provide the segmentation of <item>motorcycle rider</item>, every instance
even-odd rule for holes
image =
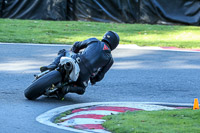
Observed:
[[[59,99],[62,99],[66,93],[70,92],[72,93],[76,93],[81,95],[84,94],[85,90],[88,85],[88,83],[89,79],[92,85],[100,81],[104,78],[105,73],[109,70],[113,63],[114,62],[112,56],[111,51],[115,49],[118,45],[120,39],[117,33],[113,31],[109,31],[104,34],[104,35],[101,41],[95,38],[90,38],[81,42],[75,42],[70,50],[77,54],[71,58],[77,59],[78,58],[80,59],[79,63],[80,71],[78,79],[76,82],[63,88],[57,95]],[[67,51],[65,49],[58,51],[58,55],[55,59],[50,65],[41,67],[40,70],[42,72],[46,70],[51,70],[56,69],[58,65],[62,56],[65,56]],[[83,52],[78,52],[82,49],[84,49]],[[97,74],[94,75],[95,71]]]

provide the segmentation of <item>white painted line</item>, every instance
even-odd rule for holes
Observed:
[[[42,46],[55,47],[59,47],[68,46],[72,46],[72,45],[58,44],[40,44],[26,43],[2,43],[1,41],[0,45],[4,45],[2,44],[9,45],[26,45],[30,46],[28,45],[33,46]]]
[[[117,114],[120,112],[113,111],[109,111],[97,110],[93,110],[91,111],[83,111],[71,114],[72,115],[66,115],[68,116],[61,118],[63,119],[67,119],[74,116],[81,115],[91,114],[102,115],[106,115]]]
[[[101,124],[106,120],[99,119],[85,118],[74,118],[76,119],[71,119],[58,124],[58,125],[67,126],[72,126],[82,124]]]
[[[200,52],[200,51],[195,51],[191,49],[192,50],[188,49],[177,49],[179,48],[173,49],[166,49],[161,47],[147,46],[145,46],[141,47],[143,46],[139,46],[135,44],[129,44],[131,45],[127,44],[129,45],[126,44],[124,45],[120,45],[116,48],[127,49],[133,49],[148,50],[155,50],[166,51],[170,51],[185,52]]]
[[[149,50],[157,50],[166,51],[170,51],[185,52],[200,52],[200,51],[196,51],[185,49],[166,49],[159,47],[150,46],[146,46],[142,47],[135,44],[122,44],[118,46],[117,49],[119,48],[120,49],[134,49]],[[4,43],[0,42],[0,45],[6,44],[7,45],[25,45],[36,46],[40,46],[55,47],[61,47],[65,46],[70,47],[73,45],[63,44],[40,44],[24,43]]]
[[[135,103],[131,102],[121,102],[119,103],[115,102],[117,103],[110,102],[112,103],[107,103],[103,104],[102,102],[101,106],[110,106],[125,107],[136,108],[148,111],[158,110],[165,109],[175,109],[172,107],[167,107],[156,105],[154,105],[146,103],[137,103],[133,102]]]
[[[147,46],[142,47],[135,44],[126,44],[124,45],[120,45],[116,48],[127,49],[138,49],[151,50],[164,50],[160,47],[155,47],[151,46],[153,47]]]
[[[101,129],[94,129],[93,132],[98,133],[112,133]],[[88,132],[91,132],[91,130],[88,130]],[[87,130],[86,129],[86,131],[87,131]]]

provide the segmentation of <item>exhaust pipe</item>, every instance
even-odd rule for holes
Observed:
[[[67,71],[71,71],[73,66],[72,63],[68,62],[64,65],[64,69]]]

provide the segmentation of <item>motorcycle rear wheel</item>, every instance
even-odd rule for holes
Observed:
[[[24,92],[25,97],[30,100],[34,100],[39,97],[43,94],[44,94],[46,89],[50,87],[51,87],[52,84],[55,84],[61,81],[62,80],[62,76],[60,72],[55,70],[54,70],[50,72],[41,77],[32,83]]]

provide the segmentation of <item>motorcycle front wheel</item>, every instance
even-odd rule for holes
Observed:
[[[34,100],[39,97],[43,94],[44,94],[46,89],[50,87],[51,87],[52,84],[55,84],[61,81],[62,80],[62,76],[60,72],[55,70],[54,70],[52,71],[51,71],[38,79],[31,84],[24,92],[25,97],[30,100]]]

